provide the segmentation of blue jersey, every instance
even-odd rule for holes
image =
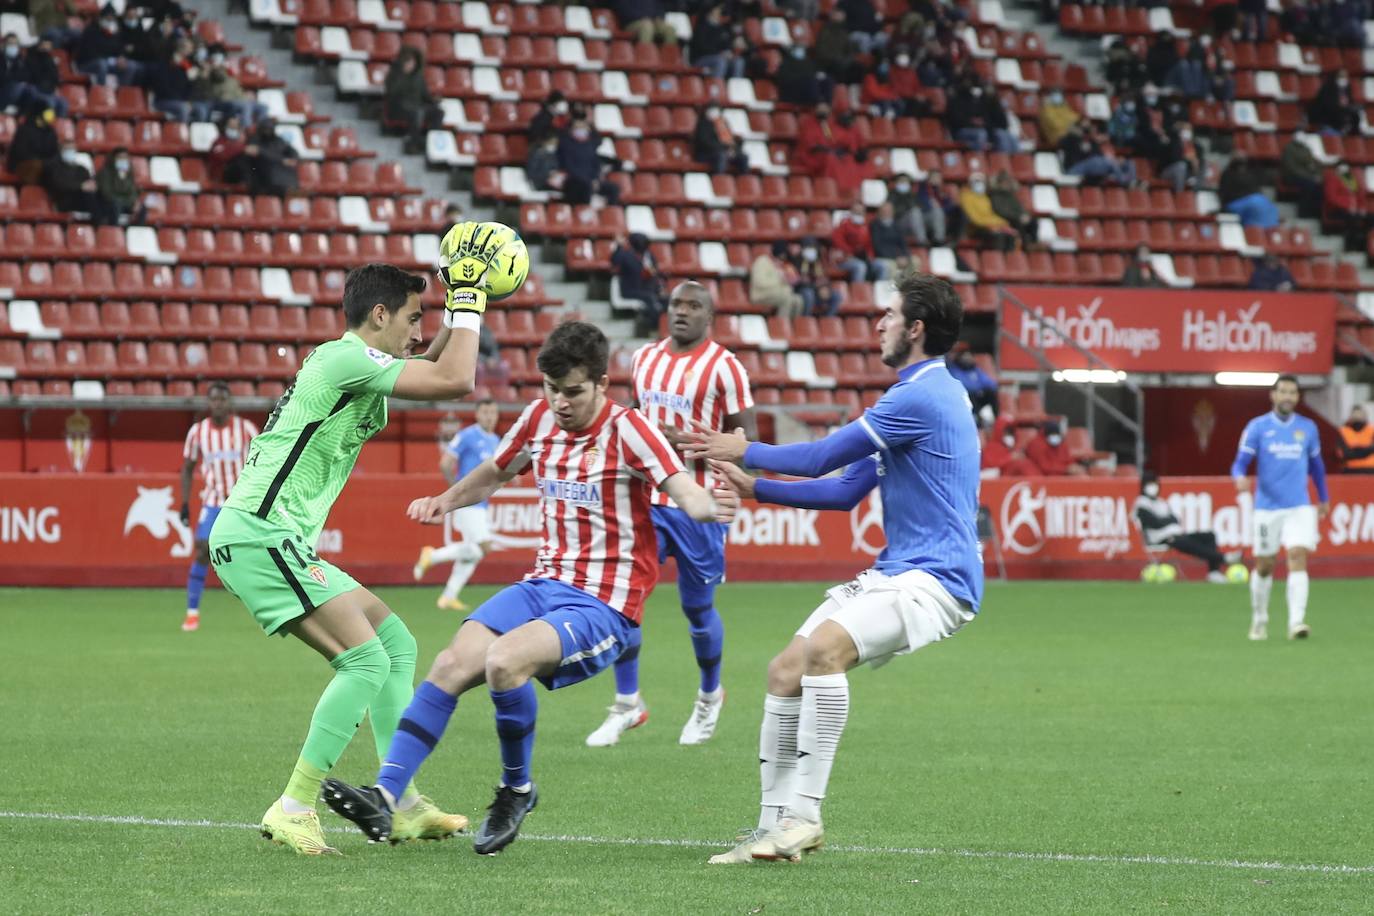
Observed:
[[[1307,481],[1309,474],[1313,479],[1320,499],[1325,502],[1328,498],[1317,426],[1311,419],[1295,414],[1284,420],[1272,411],[1250,421],[1243,432],[1237,456],[1232,468],[1232,476],[1245,476],[1252,460],[1256,462],[1257,492],[1254,507],[1263,511],[1309,505]]]
[[[457,478],[461,479],[493,455],[500,442],[500,437],[493,432],[487,432],[478,425],[474,424],[465,428],[453,437],[446,448],[447,453],[458,459]],[[475,505],[484,507],[488,504],[484,501]]]
[[[967,390],[949,372],[942,358],[932,358],[902,369],[897,383],[863,416],[820,442],[785,446],[750,445],[745,457],[746,465],[814,478],[876,452],[876,478],[882,501],[884,531],[888,542],[873,568],[890,576],[918,568],[931,574],[956,598],[978,609],[983,587],[983,568],[976,526],[980,462],[979,440]],[[872,473],[860,465],[845,476],[861,487],[871,487]]]

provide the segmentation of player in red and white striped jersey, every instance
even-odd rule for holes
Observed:
[[[533,571],[480,606],[462,625],[449,647],[441,651],[402,718],[374,788],[357,788],[331,780],[325,784],[325,798],[335,811],[361,825],[372,839],[388,834],[390,800],[408,784],[447,726],[460,694],[487,682],[494,707],[504,769],[500,789],[474,839],[474,851],[489,855],[509,844],[538,798],[529,770],[537,707],[532,677],[551,690],[585,680],[612,664],[637,633],[645,599],[657,580],[656,539],[649,506],[653,489],[662,489],[694,520],[729,523],[739,502],[733,489],[709,491],[691,479],[668,440],[641,414],[607,399],[608,341],[595,325],[573,320],[554,329],[536,359],[544,378],[545,397],[527,408],[490,457],[443,494],[413,501],[408,515],[426,523],[439,523],[448,512],[483,501],[522,471],[531,470],[539,493],[544,528]]]
[[[749,437],[756,435],[748,375],[732,352],[709,338],[715,308],[708,290],[697,282],[684,282],[673,290],[668,307],[669,337],[638,349],[632,360],[635,405],[676,445],[696,421],[720,431],[744,428]],[[679,594],[700,671],[699,691],[692,712],[680,735],[680,744],[701,744],[714,734],[725,694],[719,680],[725,628],[713,602],[716,585],[724,580],[726,527],[692,520],[661,491],[654,494],[653,523],[657,533],[659,563],[672,555],[677,561]],[[639,694],[638,644],[628,647],[616,664],[616,698],[605,721],[587,739],[588,746],[608,746],[617,743],[622,733],[645,722],[649,713]],[[700,486],[710,486],[706,462],[684,459],[684,466]]]
[[[192,425],[186,437],[183,452],[180,519],[183,525],[189,525],[192,479],[199,465],[203,484],[200,495],[202,506],[195,532],[195,552],[187,583],[187,613],[182,625],[183,631],[195,631],[199,623],[199,607],[209,563],[208,539],[216,517],[240,473],[249,450],[249,444],[259,431],[255,425],[232,412],[232,399],[228,386],[220,381],[211,384],[207,393],[208,416]]]

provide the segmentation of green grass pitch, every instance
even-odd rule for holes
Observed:
[[[728,628],[724,675],[729,697],[716,739],[697,749],[675,743],[695,693],[695,665],[673,588],[660,588],[648,608],[642,682],[652,719],[610,750],[583,747],[614,692],[610,675],[552,695],[542,691],[534,769],[543,796],[518,842],[498,857],[475,857],[467,839],[390,848],[370,846],[352,828],[326,812],[326,829],[345,856],[309,860],[265,843],[251,827],[284,785],[328,667],[297,642],[263,638],[243,609],[222,591],[208,593],[200,633],[180,633],[181,594],[172,590],[0,590],[0,839],[0,913],[369,913],[1308,913],[1374,912],[1374,836],[1371,832],[1370,582],[1317,579],[1312,586],[1310,641],[1286,642],[1282,587],[1275,589],[1269,642],[1247,642],[1248,592],[1239,586],[1054,583],[992,585],[981,616],[954,639],[879,669],[853,672],[853,709],[825,810],[829,847],[798,865],[705,866],[757,812],[757,736],[766,662],[822,596],[819,584],[728,585],[718,595]],[[489,698],[479,691],[462,700],[442,746],[420,774],[421,791],[478,821],[499,771]],[[434,609],[429,588],[380,590],[418,635],[422,672],[459,619]],[[335,772],[354,781],[370,779],[377,762],[365,727]]]

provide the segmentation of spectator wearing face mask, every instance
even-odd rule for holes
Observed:
[[[892,59],[888,81],[898,100],[898,114],[908,116],[921,116],[928,112],[928,106],[918,98],[922,85],[913,63],[911,54],[905,50],[900,50]]]
[[[924,217],[919,205],[918,195],[913,178],[908,175],[898,175],[889,183],[887,201],[893,206],[894,220],[906,239],[920,247],[926,247],[930,244]]]
[[[1209,96],[1214,57],[1210,51],[1210,36],[1203,35],[1192,38],[1185,57],[1177,60],[1166,77],[1166,84],[1177,90],[1188,99],[1195,100],[1205,99]]]
[[[805,107],[815,106],[825,98],[817,67],[806,48],[800,45],[794,45],[780,63],[772,76],[780,102]]]
[[[866,211],[862,203],[855,203],[847,214],[838,220],[832,232],[831,243],[839,267],[848,273],[851,283],[886,280],[889,276],[888,265],[876,260],[869,229],[866,223]]]
[[[132,172],[132,164],[128,149],[120,146],[111,153],[95,176],[97,193],[105,204],[105,209],[117,222],[140,224],[144,222],[145,210],[141,205],[141,194]]]
[[[89,76],[96,82],[102,84],[134,85],[138,83],[142,74],[142,68],[139,63],[124,56],[124,47],[120,37],[119,22],[113,7],[105,6],[99,16],[91,21],[82,32],[73,49],[73,57],[77,70]]]
[[[619,185],[605,177],[606,167],[597,151],[601,139],[591,127],[585,111],[574,111],[570,125],[560,135],[557,150],[559,167],[565,174],[563,189],[564,200],[570,204],[588,204],[594,194],[601,194],[611,206],[619,204],[621,190]]]
[[[714,79],[743,78],[745,61],[733,53],[734,37],[724,6],[714,5],[695,23],[688,47],[690,63]]]
[[[940,246],[955,243],[962,235],[964,219],[957,195],[944,181],[941,171],[931,170],[917,192],[917,201],[927,228],[930,244]]]
[[[1251,276],[1246,287],[1255,290],[1289,292],[1294,290],[1295,282],[1291,273],[1279,258],[1271,252],[1255,260]]]
[[[1309,123],[1321,133],[1331,135],[1354,135],[1358,133],[1360,121],[1358,107],[1354,102],[1350,87],[1348,72],[1343,68],[1327,75],[1307,111]]]
[[[1057,146],[1068,132],[1080,121],[1080,115],[1066,103],[1063,93],[1055,89],[1046,97],[1039,110],[1037,120],[1042,139],[1050,146]]]
[[[1037,222],[1021,201],[1016,180],[1008,170],[1004,169],[992,178],[988,188],[988,196],[994,213],[1003,219],[1018,235],[1022,248],[1027,248],[1037,243]]]
[[[989,145],[989,129],[985,119],[985,110],[983,102],[983,87],[975,83],[963,87],[955,93],[946,109],[946,124],[954,140],[974,152],[985,152]]]
[[[531,145],[525,166],[526,178],[531,187],[540,191],[557,191],[563,188],[566,176],[559,167],[558,151],[559,139],[557,135],[549,135],[540,143]]]
[[[1136,173],[1134,163],[1128,159],[1119,159],[1107,151],[1093,134],[1085,131],[1076,124],[1064,137],[1059,145],[1063,169],[1067,174],[1089,179],[1105,180],[1128,187],[1136,182]]]
[[[833,316],[837,314],[842,303],[841,295],[831,282],[822,257],[819,243],[814,237],[806,236],[796,245],[789,248],[789,260],[798,276],[794,289],[802,297],[803,313],[814,316]]]
[[[56,209],[65,212],[85,212],[90,214],[92,221],[98,224],[109,224],[115,221],[112,213],[96,192],[97,186],[89,170],[81,161],[78,150],[74,143],[63,143],[59,156],[44,163],[42,181]]]
[[[1227,579],[1222,570],[1223,565],[1239,561],[1239,552],[1224,555],[1219,549],[1215,535],[1211,532],[1186,532],[1169,505],[1161,496],[1159,478],[1154,472],[1146,471],[1141,477],[1141,490],[1132,510],[1147,548],[1161,549],[1167,547],[1202,560],[1209,566],[1208,581],[1217,584],[1227,584]]]
[[[1133,259],[1127,263],[1120,282],[1123,287],[1132,288],[1162,288],[1167,285],[1159,278],[1152,265],[1152,254],[1148,246],[1140,245],[1135,251]]]
[[[803,115],[799,122],[797,142],[794,149],[792,165],[794,172],[815,177],[824,177],[833,175],[839,155],[845,153],[852,155],[858,148],[857,136],[848,127],[832,117],[829,104],[821,103],[810,113]]]
[[[44,89],[48,77],[40,61],[42,53],[31,50],[26,54],[22,51],[17,35],[11,33],[4,37],[3,56],[0,56],[0,111],[11,106],[23,111],[37,107],[54,109],[60,118],[67,114],[67,102],[55,90],[55,78],[50,89]]]
[[[199,77],[199,70],[190,59],[189,52],[194,49],[190,42],[184,41],[178,44],[170,60],[149,68],[146,85],[153,96],[152,108],[184,123],[190,123],[193,114],[202,115],[201,106],[192,106],[192,79]]]
[[[208,171],[212,180],[228,185],[237,185],[246,182],[251,165],[251,159],[247,152],[248,143],[243,131],[242,124],[237,116],[231,116],[223,123],[220,134],[211,147],[208,153]],[[251,155],[256,155],[256,148]]]
[[[663,276],[649,247],[648,238],[641,233],[632,233],[627,239],[617,238],[611,257],[611,266],[617,274],[621,297],[639,301],[642,306],[635,323],[635,337],[648,337],[655,333],[667,306],[665,297]]]
[[[894,276],[909,269],[912,265],[912,256],[907,246],[903,233],[896,223],[894,207],[889,200],[879,206],[868,227],[874,256],[883,266],[886,276]]]
[[[749,275],[749,297],[750,303],[771,309],[775,315],[787,321],[802,313],[804,304],[802,296],[794,289],[800,278],[792,264],[787,259],[787,244],[782,241],[775,241],[769,253],[761,253],[751,265]]]
[[[267,107],[258,102],[244,90],[238,80],[229,73],[226,67],[226,55],[222,47],[209,50],[206,65],[202,67],[192,86],[192,99],[201,106],[201,114],[212,113],[221,118],[237,116],[243,124],[251,127],[260,119],[267,116]],[[438,114],[436,105],[434,113]]]
[[[1108,122],[1107,133],[1112,143],[1117,147],[1129,150],[1135,148],[1139,121],[1137,110],[1137,101],[1133,95],[1121,96]]]
[[[1039,434],[1026,445],[1025,453],[1028,460],[1036,466],[1041,476],[1075,476],[1085,474],[1084,469],[1070,452],[1065,442],[1061,425],[1056,422],[1048,422],[1042,427]]]
[[[1015,427],[1010,417],[1001,417],[995,423],[992,430],[983,447],[981,458],[981,469],[980,476],[984,478],[1038,476],[1040,472],[1038,467],[1027,458],[1023,450],[1018,447]]]
[[[1352,409],[1346,422],[1339,430],[1341,439],[1340,446],[1345,472],[1353,474],[1374,474],[1374,428],[1369,425],[1365,409],[1357,405]]]
[[[531,120],[528,130],[529,143],[533,145],[541,143],[546,137],[558,135],[569,124],[569,104],[561,91],[554,90],[541,104],[538,110]]]
[[[862,104],[867,107],[871,115],[893,119],[901,112],[901,98],[891,79],[891,63],[883,60],[867,73],[862,83],[861,98]]]
[[[1118,86],[1124,85],[1133,88],[1138,88],[1148,81],[1148,73],[1145,63],[1131,48],[1123,38],[1117,38],[1109,45],[1104,57],[1104,71],[1109,85]]]
[[[1300,200],[1318,198],[1322,195],[1325,169],[1304,139],[1310,135],[1303,131],[1297,131],[1283,148],[1280,161],[1280,174],[1282,182],[1297,189]]]
[[[34,108],[18,127],[10,144],[6,162],[7,169],[17,177],[21,185],[35,185],[41,182],[45,163],[59,156],[59,142],[53,126],[56,120],[56,112],[50,108]]]
[[[985,422],[996,418],[999,407],[997,382],[978,366],[974,354],[966,342],[957,342],[946,358],[946,366],[951,375],[963,385],[969,396],[975,417],[979,419],[981,425]]]
[[[728,171],[738,174],[748,171],[748,158],[744,151],[742,142],[734,136],[724,118],[720,106],[711,102],[699,115],[693,134],[693,160],[706,165],[710,174],[720,174]]]
[[[1159,177],[1171,184],[1175,193],[1181,193],[1189,187],[1195,186],[1203,171],[1203,157],[1198,145],[1194,140],[1191,126],[1185,122],[1179,125],[1178,129],[1169,135],[1167,143],[1156,160],[1159,167]]]
[[[289,142],[276,133],[274,123],[268,118],[258,123],[251,133],[251,140],[245,149],[245,154],[249,159],[248,186],[253,193],[281,196],[294,191],[299,185],[297,170],[299,155]]]
[[[1017,231],[993,209],[984,173],[976,172],[971,175],[968,184],[958,197],[965,218],[968,231],[984,245],[1008,252],[1016,245]]]

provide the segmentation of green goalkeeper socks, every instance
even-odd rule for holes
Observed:
[[[369,706],[369,715],[379,761],[385,762],[397,726],[414,693],[414,675],[417,659],[417,642],[399,616],[394,613],[383,620],[377,628],[377,637],[390,658],[390,673]],[[411,783],[406,789],[403,799],[407,801],[416,791]]]
[[[313,714],[306,741],[284,795],[313,809],[321,781],[342,754],[369,707],[388,680],[391,669],[390,658],[380,638],[375,638],[343,652],[329,662],[337,673],[322,694]],[[414,652],[412,648],[411,672],[414,665]]]

